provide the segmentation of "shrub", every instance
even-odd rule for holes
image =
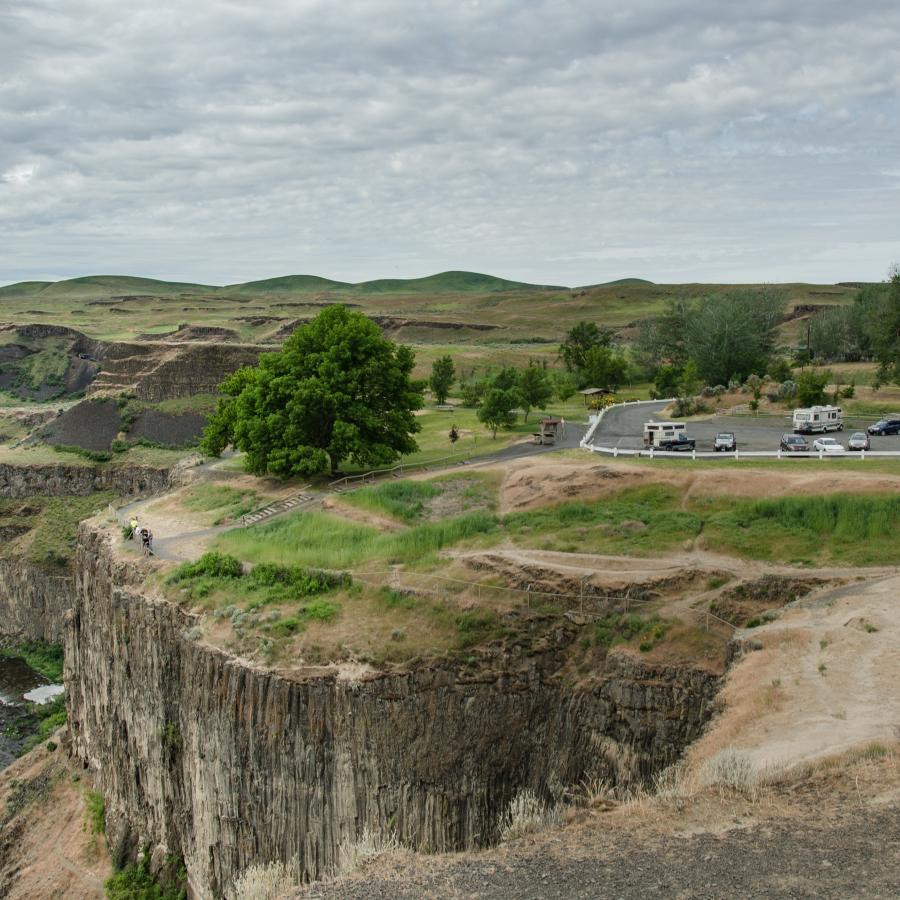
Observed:
[[[191,578],[206,576],[220,578],[236,578],[242,576],[242,563],[236,558],[227,554],[212,551],[203,554],[196,562],[182,564],[169,576],[169,581],[176,583]]]
[[[105,833],[105,800],[100,792],[90,791],[86,794],[85,801],[85,810],[88,824],[91,834],[101,834]]]

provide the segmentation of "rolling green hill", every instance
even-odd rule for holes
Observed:
[[[364,293],[454,293],[477,292],[569,290],[565,287],[550,285],[539,285],[513,281],[485,274],[465,271],[449,271],[417,279],[382,279],[359,283],[353,288]]]
[[[333,280],[311,275],[290,275],[230,285],[220,289],[220,293],[226,294],[253,293],[296,293],[335,290],[346,290],[355,288],[352,284]]]

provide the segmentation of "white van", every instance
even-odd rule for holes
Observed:
[[[643,442],[645,447],[659,447],[662,441],[666,440],[670,440],[685,432],[685,423],[663,422],[649,422],[644,425]]]
[[[801,434],[824,433],[830,431],[843,431],[843,408],[828,405],[796,409],[793,414],[793,426],[796,433]]]

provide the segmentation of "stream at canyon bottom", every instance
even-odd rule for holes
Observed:
[[[0,769],[5,768],[15,760],[33,720],[28,711],[28,703],[45,703],[59,695],[63,689],[62,684],[54,684],[31,668],[23,659],[15,657],[0,657]]]

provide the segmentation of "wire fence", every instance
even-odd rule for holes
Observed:
[[[566,606],[565,616],[590,621],[613,615],[624,615],[642,608],[659,599],[659,592],[645,587],[632,585],[622,590],[602,592],[591,585],[587,575],[581,578],[578,592],[551,591],[529,584],[524,588],[493,584],[430,573],[417,573],[388,569],[353,574],[354,581],[375,588],[388,588],[395,591],[434,597],[446,601],[457,595],[468,592],[480,601],[491,597],[505,599],[516,598],[529,609],[538,609],[544,606]],[[684,607],[684,611],[700,622],[708,632],[714,625],[722,625],[735,632],[738,627],[708,610]]]

